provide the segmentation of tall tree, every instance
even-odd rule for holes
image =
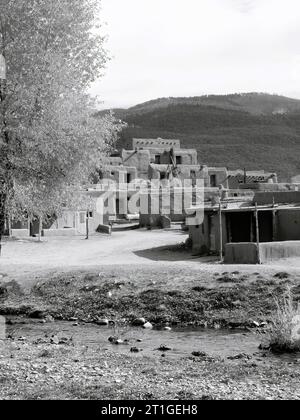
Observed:
[[[119,127],[112,115],[104,117],[100,120],[93,117],[95,103],[88,94],[91,83],[101,76],[107,60],[107,54],[104,48],[104,39],[101,35],[99,0],[0,0],[0,52],[5,58],[7,65],[7,81],[1,83],[0,90],[0,239],[3,232],[5,219],[8,213],[19,214],[25,211],[32,213],[36,210],[39,214],[48,212],[67,202],[66,191],[75,191],[101,163],[110,146],[115,140]]]

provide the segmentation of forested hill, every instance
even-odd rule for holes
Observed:
[[[199,155],[199,162],[212,166],[226,166],[231,169],[245,168],[249,170],[260,169],[277,172],[284,181],[289,180],[291,176],[300,174],[300,101],[279,96],[273,95],[251,93],[251,94],[220,96],[209,96],[190,98],[165,98],[152,101],[127,109],[114,109],[116,116],[126,122],[128,126],[122,133],[119,142],[118,147],[130,148],[132,137],[145,138],[154,138],[158,137],[180,139],[184,148],[197,148]],[[107,112],[102,110],[99,115]]]

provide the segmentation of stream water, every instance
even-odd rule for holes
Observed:
[[[181,356],[189,354],[194,351],[199,351],[208,353],[209,355],[226,357],[240,353],[253,353],[257,352],[260,338],[253,334],[249,333],[207,330],[196,328],[177,328],[170,331],[150,330],[144,330],[140,328],[123,327],[119,328],[106,327],[102,327],[92,324],[85,324],[73,325],[69,322],[56,322],[43,324],[39,322],[27,322],[20,320],[14,320],[12,325],[7,325],[7,334],[11,335],[15,338],[23,337],[30,341],[34,341],[40,338],[50,337],[53,335],[60,337],[72,338],[75,345],[82,345],[106,349],[120,353],[129,353],[131,347],[136,347],[144,351],[138,354],[153,355],[154,352],[160,353],[157,349],[163,344],[172,350],[167,351],[169,356]],[[119,345],[111,344],[108,340],[112,335],[128,342]]]
[[[72,338],[74,345],[85,346],[103,351],[112,351],[117,353],[130,354],[134,357],[148,356],[153,357],[161,357],[162,351],[158,350],[161,346],[165,346],[171,349],[167,351],[168,357],[176,358],[191,355],[192,352],[204,352],[213,357],[217,356],[225,358],[243,353],[251,356],[259,352],[258,347],[261,342],[261,337],[254,333],[249,332],[221,330],[208,330],[201,328],[175,328],[170,331],[152,330],[144,330],[140,328],[124,327],[119,328],[105,327],[101,327],[94,324],[84,324],[74,325],[69,322],[56,322],[43,324],[39,322],[29,322],[22,320],[14,320],[13,325],[7,325],[7,333],[16,339],[23,337],[30,342],[45,338],[49,339],[53,335],[59,338]],[[116,345],[109,342],[111,336],[117,337],[124,341],[129,340],[123,344]],[[279,356],[283,361],[292,362],[298,359],[300,355],[296,356],[286,355],[288,356]],[[131,353],[130,350],[133,347],[143,350],[138,353]]]

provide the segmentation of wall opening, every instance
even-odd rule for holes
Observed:
[[[211,175],[210,178],[210,186],[214,188],[217,187],[217,178],[215,174],[213,175]]]
[[[177,165],[181,165],[182,163],[182,156],[176,156],[176,163]]]

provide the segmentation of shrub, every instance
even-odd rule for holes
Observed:
[[[291,352],[300,352],[300,336],[298,332],[300,329],[300,308],[299,304],[294,304],[293,295],[290,289],[287,289],[283,296],[282,300],[275,298],[277,309],[278,310],[274,313],[270,328],[267,335],[268,346],[271,351],[284,353]]]

